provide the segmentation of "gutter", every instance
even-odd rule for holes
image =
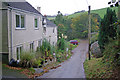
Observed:
[[[10,59],[14,58],[13,57],[13,52],[12,45],[13,41],[12,34],[12,8],[7,9],[10,11],[9,14],[10,12],[9,16],[10,28],[9,27],[10,31],[10,54],[11,52]]]

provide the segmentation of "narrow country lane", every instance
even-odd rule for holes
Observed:
[[[46,73],[42,76],[38,77],[41,78],[85,78],[85,76],[83,64],[86,58],[86,56],[88,49],[88,44],[87,40],[81,40],[81,41],[78,46],[78,47],[73,50],[73,54],[74,53],[72,57],[68,60],[62,63],[61,62],[61,67],[57,68],[58,69],[51,70],[47,73]]]

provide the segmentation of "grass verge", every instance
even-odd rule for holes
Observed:
[[[104,79],[108,78],[109,79],[119,79],[120,77],[120,76],[119,72],[120,74],[119,70],[120,72],[120,67],[113,68],[113,66],[109,66],[111,65],[106,61],[107,62],[103,62],[103,57],[101,58],[92,58],[91,60],[87,60],[84,62],[84,66],[86,77],[88,80],[92,78],[92,79],[95,78],[96,79],[100,78]]]

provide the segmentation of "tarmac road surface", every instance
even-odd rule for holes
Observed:
[[[77,48],[74,49],[73,52],[74,53],[70,59],[60,64],[62,66],[57,68],[58,69],[51,70],[47,73],[46,73],[43,75],[37,78],[85,78],[85,76],[83,64],[86,58],[86,56],[88,49],[88,41],[86,40],[81,40]]]

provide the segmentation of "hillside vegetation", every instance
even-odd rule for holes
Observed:
[[[98,14],[102,19],[106,13],[107,8],[103,8],[101,9],[91,10],[91,13],[95,13]],[[88,11],[84,12],[76,13],[66,16],[69,18],[73,18],[79,16],[83,14],[86,14],[87,12]],[[116,14],[118,11],[118,7],[114,7],[110,9],[115,10]],[[54,20],[56,18],[54,17],[48,17],[49,20]]]
[[[91,13],[94,13],[99,14],[99,15],[102,19],[106,13],[107,8],[101,8],[103,9],[92,10]],[[114,7],[110,9],[115,10],[116,14],[118,12],[118,8],[116,7]]]
[[[103,9],[91,10],[91,13],[94,13],[99,14],[99,15],[102,19],[106,13],[107,8],[101,8]],[[73,18],[80,15],[87,13],[87,10],[86,12],[82,12],[74,14],[68,16],[69,18]],[[115,10],[116,14],[118,12],[118,8],[116,7],[114,7],[110,9]]]
[[[106,78],[110,79],[115,80],[115,79],[120,80],[120,46],[119,41],[120,41],[118,37],[119,37],[120,33],[119,35],[120,31],[116,29],[119,24],[116,14],[116,12],[109,8],[107,8],[106,12],[103,19],[101,19],[99,29],[98,39],[98,43],[100,47],[102,57],[101,55],[100,58],[92,57],[92,59],[90,60],[86,60],[84,64],[84,65],[86,76],[88,79],[91,78],[102,78],[102,79]],[[117,24],[115,25],[110,25],[112,24]]]

